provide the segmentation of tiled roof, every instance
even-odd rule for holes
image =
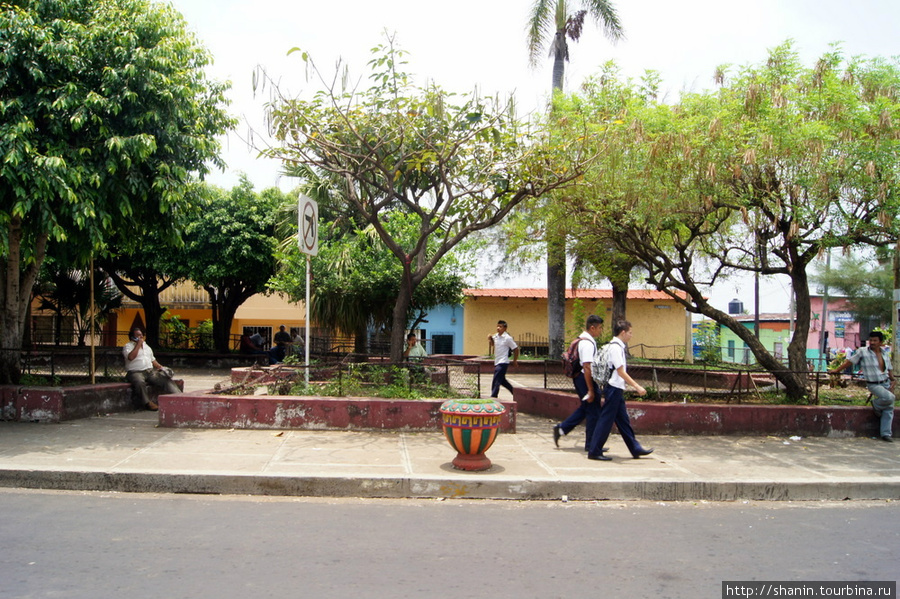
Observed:
[[[464,296],[471,297],[523,298],[528,299],[547,299],[547,288],[510,288],[508,289],[463,289]],[[612,289],[566,289],[566,299],[612,299]],[[666,300],[672,300],[666,293],[655,290],[639,290],[632,289],[627,292],[627,299]]]

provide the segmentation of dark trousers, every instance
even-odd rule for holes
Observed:
[[[563,433],[567,435],[571,431],[583,421],[585,421],[585,451],[589,450],[592,436],[598,420],[601,408],[601,401],[602,395],[600,390],[596,383],[592,381],[592,385],[594,388],[594,401],[589,403],[583,400],[580,403],[579,407],[559,425]],[[587,384],[583,372],[573,379],[573,383],[579,398],[583,398],[587,393]]]
[[[177,385],[160,371],[155,369],[148,369],[141,371],[128,371],[126,374],[126,379],[133,387],[137,396],[137,400],[141,405],[146,406],[150,401],[149,386],[160,387],[160,394],[174,394],[182,392]]]
[[[605,392],[605,400],[600,412],[600,416],[593,433],[588,451],[589,455],[599,455],[609,436],[614,423],[616,426],[633,458],[639,450],[643,449],[635,437],[626,408],[623,389],[607,385]]]
[[[499,390],[502,385],[505,388],[511,393],[513,392],[513,386],[506,380],[506,375],[509,365],[508,363],[504,363],[495,365],[494,375],[492,380],[491,397],[497,398],[499,394]]]

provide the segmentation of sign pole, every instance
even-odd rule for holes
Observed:
[[[306,254],[306,276],[305,295],[306,317],[305,364],[305,385],[309,387],[310,349],[310,307],[311,269],[311,257],[317,255],[318,249],[318,207],[316,202],[302,193],[298,200],[298,244],[300,252]]]
[[[306,262],[306,274],[305,297],[306,321],[305,326],[306,330],[305,339],[305,362],[304,375],[305,387],[309,387],[310,350],[310,309],[309,311],[310,299],[311,269],[311,257],[307,253]]]

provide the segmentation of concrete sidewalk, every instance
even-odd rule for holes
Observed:
[[[618,435],[608,442],[613,462],[588,461],[582,449],[584,429],[577,429],[555,448],[548,420],[520,413],[516,434],[501,434],[488,454],[494,465],[488,472],[470,473],[456,470],[449,464],[455,454],[441,433],[176,429],[158,428],[156,412],[134,412],[52,424],[0,422],[0,486],[38,488],[115,491],[369,497],[449,497],[562,500],[801,500],[900,499],[900,444],[865,438],[820,438],[640,436],[645,446],[656,448],[652,456],[632,460]],[[221,374],[186,377],[186,391],[210,388]]]

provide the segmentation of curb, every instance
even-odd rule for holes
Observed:
[[[450,478],[306,477],[192,473],[188,474],[37,470],[0,470],[0,487],[82,491],[153,493],[248,495],[271,496],[381,498],[442,498],[465,499],[620,501],[646,500],[657,501],[823,501],[900,499],[900,483],[859,481],[778,483],[759,481],[699,482],[673,481],[582,481],[487,479],[471,474]]]

